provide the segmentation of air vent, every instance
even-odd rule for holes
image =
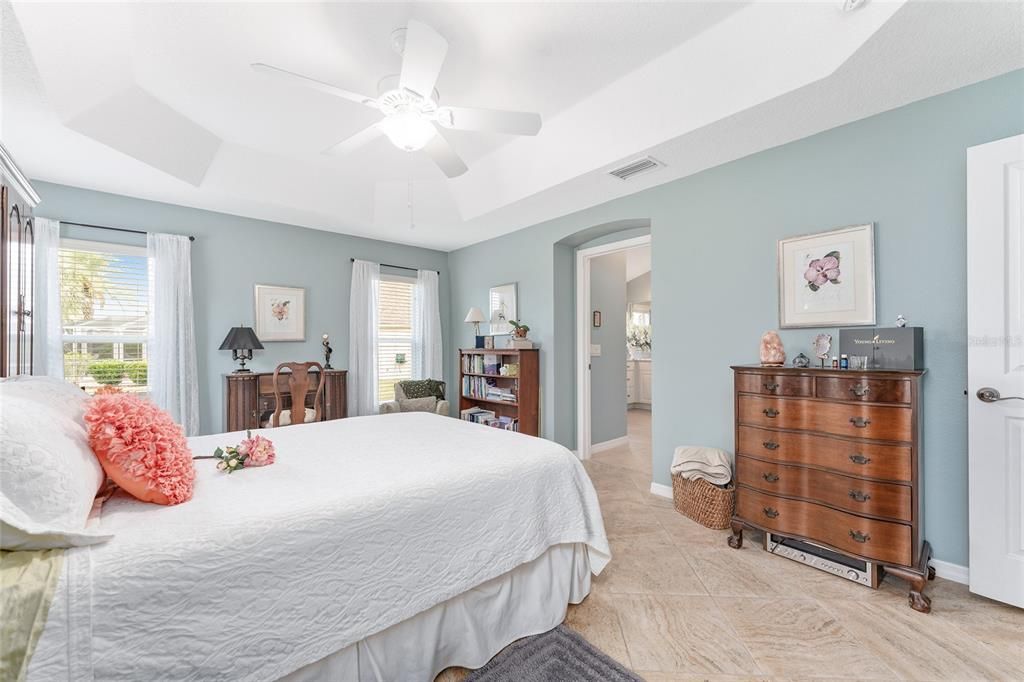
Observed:
[[[637,175],[652,171],[665,165],[651,157],[642,157],[610,171],[609,174],[623,180],[627,180]]]

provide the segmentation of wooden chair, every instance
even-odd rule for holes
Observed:
[[[287,377],[288,389],[291,399],[291,407],[288,415],[290,424],[298,424],[323,420],[323,396],[325,383],[323,379],[323,369],[320,363],[316,362],[295,363],[287,362],[278,365],[274,372],[273,381],[275,400],[275,409],[271,419],[271,427],[277,427],[281,425],[282,408],[283,403],[280,378],[282,369],[290,370],[283,375]],[[314,367],[317,371],[317,387],[314,399],[313,418],[309,419],[305,403],[312,379],[310,372]]]

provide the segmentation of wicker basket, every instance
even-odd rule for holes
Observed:
[[[679,475],[672,475],[672,483],[674,508],[680,513],[708,528],[715,529],[729,528],[734,509],[735,497],[735,486],[731,483],[725,488],[721,488],[703,479],[686,479]]]

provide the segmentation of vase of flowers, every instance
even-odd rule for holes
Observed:
[[[630,325],[627,331],[627,345],[632,358],[648,357],[652,346],[650,326],[645,325]]]

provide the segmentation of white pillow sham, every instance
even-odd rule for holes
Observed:
[[[102,468],[89,446],[83,420],[74,421],[66,415],[69,411],[77,413],[70,395],[60,399],[61,390],[46,382],[27,382],[39,389],[30,400],[23,393],[23,386],[10,390],[17,382],[5,382],[0,388],[0,548],[7,550],[32,550],[87,545],[104,541],[113,536],[85,528],[96,496],[105,478]],[[54,405],[47,404],[46,399],[54,400]]]
[[[48,376],[18,375],[0,381],[0,395],[8,395],[14,397],[20,397],[42,403],[84,427],[84,416],[89,395],[79,388],[64,380]]]

